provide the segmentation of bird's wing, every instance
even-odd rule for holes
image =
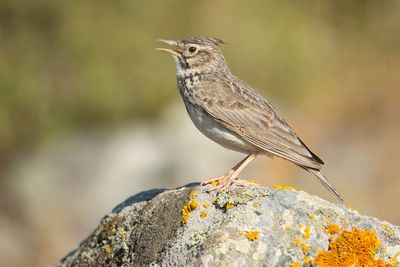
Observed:
[[[222,83],[210,80],[207,85],[203,84],[200,94],[207,97],[203,98],[202,109],[224,126],[238,134],[246,141],[266,151],[291,161],[303,167],[320,170],[323,161],[313,154],[297,136],[288,124],[279,116],[271,105],[260,95],[252,89],[248,85],[241,81],[235,83],[228,80]]]

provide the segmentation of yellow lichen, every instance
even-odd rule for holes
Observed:
[[[299,225],[298,223],[298,227],[300,230],[303,226],[304,225],[300,223]]]
[[[295,240],[294,240],[296,245],[301,248],[304,254],[308,253],[309,249],[309,248],[304,242],[303,244],[299,238],[295,238]]]
[[[274,190],[275,189],[282,190],[290,190],[297,191],[297,189],[291,186],[281,185],[273,185]]]
[[[309,219],[312,220],[314,220],[315,217],[313,215],[309,215]]]
[[[399,255],[400,257],[400,251],[398,252],[396,252],[392,258],[391,263],[393,266],[397,266],[398,261],[397,259]]]
[[[193,191],[189,194],[189,198],[192,199],[194,199],[196,196],[197,195],[195,191]]]
[[[192,200],[185,204],[181,212],[182,216],[182,220],[181,222],[182,224],[186,224],[188,220],[190,212],[191,212],[199,206],[199,204],[196,200]]]
[[[301,246],[303,253],[306,254],[309,250],[309,248],[306,244],[302,243]]]
[[[248,182],[253,183],[259,185],[259,182],[258,181],[254,179],[250,179],[249,181],[248,179]]]
[[[285,230],[286,229],[288,231],[292,228],[290,226],[286,226]]]
[[[356,213],[357,210],[351,207],[349,207],[347,208],[351,211],[355,211]]]
[[[329,216],[328,215],[325,219],[327,224],[330,224],[331,221],[331,217]]]
[[[203,218],[207,216],[209,214],[205,211],[203,211],[200,213],[200,217]]]
[[[259,239],[260,233],[257,231],[247,231],[246,234],[247,239],[251,241],[253,241]]]
[[[209,206],[210,205],[206,203],[204,204],[203,205],[204,208],[208,208]]]
[[[380,247],[380,243],[376,236],[375,232],[368,230],[360,230],[356,228],[351,228],[353,229],[344,231],[338,235],[336,239],[330,242],[328,251],[321,250],[313,260],[313,264],[317,263],[321,267],[357,266],[384,267],[394,266],[390,263],[386,263],[381,259],[375,259],[376,250]]]
[[[393,229],[392,229],[390,225],[386,224],[382,225],[384,226],[384,231],[391,236],[391,237],[396,238],[397,234],[396,236],[396,231]]]
[[[110,246],[109,246],[105,248],[106,253],[111,254],[113,252],[113,248]]]
[[[327,229],[326,232],[329,234],[335,234],[339,232],[340,232],[340,227],[336,224],[330,224]]]
[[[308,226],[306,226],[304,231],[303,238],[304,239],[308,239],[310,236],[310,227]]]
[[[310,260],[310,256],[307,256],[305,257],[303,262],[306,264],[309,264]]]
[[[225,209],[227,210],[232,209],[234,206],[234,204],[228,202],[227,204],[226,202]]]
[[[209,183],[214,186],[215,186],[219,184],[219,180],[214,180]]]
[[[301,264],[298,262],[294,262],[289,266],[292,267],[301,267]]]

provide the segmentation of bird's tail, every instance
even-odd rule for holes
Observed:
[[[336,198],[342,202],[344,202],[342,198],[335,188],[332,185],[329,181],[320,171],[321,170],[309,169],[305,169],[316,176],[325,188],[327,188]]]

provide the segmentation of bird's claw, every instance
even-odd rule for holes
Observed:
[[[235,178],[230,175],[230,173],[228,173],[224,175],[219,177],[209,179],[201,183],[202,187],[203,186],[207,184],[211,184],[212,186],[208,191],[208,192],[217,191],[215,190],[222,191],[229,187],[230,185],[235,184],[245,187],[247,186],[251,186],[258,185],[258,183],[254,180],[244,180]]]

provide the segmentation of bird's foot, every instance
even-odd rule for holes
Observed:
[[[230,186],[230,185],[235,184],[245,187],[247,186],[258,185],[258,183],[254,180],[246,180],[238,179],[234,176],[235,172],[231,170],[222,176],[221,176],[214,178],[209,179],[201,183],[201,185],[212,184],[210,185],[214,186],[207,191],[209,192],[217,190],[220,191],[224,190]]]

